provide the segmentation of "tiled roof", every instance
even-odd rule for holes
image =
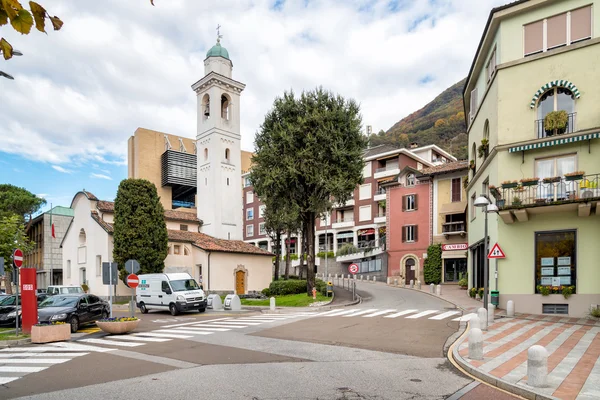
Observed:
[[[187,231],[169,230],[168,232],[169,240],[178,241],[189,242],[204,250],[211,251],[223,252],[242,253],[269,256],[273,256],[273,254],[256,246],[237,240],[232,240],[218,239],[202,233]]]
[[[82,189],[82,193],[84,193],[89,200],[97,201],[99,200],[95,195],[90,192],[83,190]]]
[[[114,232],[113,225],[105,221],[100,218],[97,211],[91,211],[91,216],[107,233],[111,234]]]
[[[182,211],[170,210],[165,210],[165,218],[171,220],[185,221],[194,222],[201,222],[197,217],[195,213],[186,212]],[[114,202],[104,201],[98,201],[97,205],[97,209],[102,212],[114,212]]]
[[[97,202],[97,208],[99,211],[106,212],[114,212],[114,202],[111,202],[102,200]]]
[[[367,149],[364,154],[364,157],[370,157],[375,155],[389,152],[400,149],[400,147],[394,145],[388,144],[382,144],[384,145],[380,145]]]
[[[435,166],[424,169],[420,172],[424,175],[435,175],[445,173],[453,172],[461,170],[467,170],[469,165],[469,161],[456,161]]]

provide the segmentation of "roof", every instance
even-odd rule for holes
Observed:
[[[171,220],[183,221],[194,222],[201,222],[197,217],[195,213],[192,213],[183,211],[169,210],[165,210],[164,213],[166,219]],[[107,212],[114,213],[114,202],[104,201],[98,201],[97,205],[97,209],[102,212]]]
[[[370,148],[366,149],[365,153],[364,153],[363,157],[367,158],[368,157],[375,156],[375,155],[389,152],[397,150],[400,150],[400,147],[394,145],[388,144],[383,144]]]
[[[99,199],[93,194],[91,192],[85,191],[85,189],[84,189],[81,191],[77,192],[74,196],[72,201],[71,202],[71,208],[73,208],[73,205],[75,200],[80,193],[86,196],[87,199],[91,201],[99,201]]]
[[[463,170],[467,170],[469,166],[468,161],[456,161],[435,166],[424,169],[420,172],[424,175],[435,175]]]
[[[216,44],[207,52],[206,57],[222,57],[228,60],[230,60],[228,52],[220,43],[220,40],[218,39]]]
[[[100,218],[97,211],[91,211],[91,216],[107,233],[112,234],[114,231],[113,225],[107,222]]]
[[[74,211],[72,208],[61,206],[55,206],[50,210],[44,213],[45,214],[49,214],[56,215],[73,217],[74,215]]]
[[[202,233],[188,231],[168,230],[169,241],[178,241],[189,242],[198,247],[207,251],[226,252],[252,254],[256,255],[273,256],[272,253],[250,244],[239,240],[232,240],[218,239]]]
[[[97,202],[97,208],[99,211],[106,212],[114,212],[114,202],[111,202],[102,200]]]

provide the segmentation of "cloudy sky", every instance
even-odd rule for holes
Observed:
[[[0,60],[0,69],[14,76],[14,81],[0,78],[0,181],[18,185],[47,198],[49,203],[69,205],[75,192],[84,188],[105,199],[114,199],[119,180],[126,178],[127,140],[138,126],[193,138],[196,130],[196,98],[190,86],[203,76],[203,62],[206,52],[216,41],[216,25],[221,24],[222,43],[228,50],[234,66],[233,78],[247,84],[241,99],[242,149],[253,150],[254,135],[275,97],[290,89],[300,92],[320,85],[361,103],[364,125],[372,125],[375,132],[388,129],[398,120],[426,104],[444,89],[466,76],[490,9],[507,0],[157,0],[153,8],[148,0],[39,0],[52,15],[58,15],[64,22],[63,30],[45,35],[35,30],[28,36],[22,36],[6,26],[0,27],[0,34],[25,54],[8,61]]]

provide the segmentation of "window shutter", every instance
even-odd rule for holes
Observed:
[[[591,37],[591,6],[587,6],[573,11],[571,11],[571,36],[570,40],[572,42]]]
[[[550,49],[567,43],[567,14],[565,13],[547,19],[547,48]]]
[[[524,54],[526,55],[535,53],[539,52],[543,50],[543,21],[539,21],[524,26]]]
[[[418,240],[418,226],[416,225],[414,227],[413,225],[414,232],[413,230],[414,234],[414,241],[417,242]]]
[[[406,234],[407,226],[403,226],[402,229],[402,242],[406,242]]]
[[[402,196],[402,210],[403,212],[406,211],[407,207],[407,196]]]
[[[416,194],[413,195],[414,201],[414,210],[417,210],[418,208],[418,195]]]
[[[477,88],[476,88],[471,91],[470,104],[470,114],[471,118],[474,117],[475,113],[476,113],[478,101],[477,97],[478,91],[477,93]]]

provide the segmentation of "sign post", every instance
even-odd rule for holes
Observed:
[[[110,314],[111,319],[112,317],[112,300],[113,288],[112,290],[113,285],[117,285],[118,281],[118,264],[113,262],[102,262],[102,270],[103,284],[109,286],[109,294]]]
[[[130,274],[127,278],[127,285],[134,288],[137,287],[137,283],[134,287],[130,284],[129,279],[133,274],[134,276],[138,273],[140,269],[140,265],[138,261],[134,259],[129,259],[125,264],[125,270]],[[132,294],[132,299],[129,306],[132,317],[134,316],[135,311],[135,307],[134,298]],[[135,295],[135,291],[134,289],[134,293]],[[138,283],[139,285],[139,280]]]
[[[130,303],[130,308],[131,316],[134,317],[135,311],[134,304],[135,289],[138,287],[139,283],[139,279],[137,275],[133,273],[132,273],[127,276],[127,284],[129,287],[133,289],[131,302]]]
[[[15,309],[17,313],[16,320],[16,327],[15,334],[18,335],[19,333],[19,318],[18,314],[19,304],[19,269],[23,264],[23,254],[22,250],[17,248],[13,253],[13,273],[15,274],[16,296],[16,307]]]

